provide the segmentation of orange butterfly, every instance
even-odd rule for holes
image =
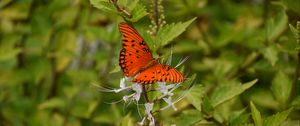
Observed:
[[[151,84],[157,82],[171,82],[175,83],[182,82],[184,79],[183,75],[177,70],[174,68],[170,66],[162,64],[159,63],[159,59],[154,59],[151,52],[149,48],[143,39],[134,28],[130,26],[126,23],[123,22],[119,24],[119,29],[122,35],[123,35],[122,44],[122,48],[120,54],[119,60],[119,64],[123,72],[126,77],[130,77],[135,76],[133,80],[133,82],[135,82],[143,84]]]

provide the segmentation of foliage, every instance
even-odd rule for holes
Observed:
[[[299,1],[291,0],[264,1],[258,0],[239,1],[179,0],[162,1],[160,7],[150,9],[149,1],[139,0],[0,0],[0,125],[10,126],[35,125],[71,126],[88,125],[135,125],[140,121],[139,112],[134,104],[114,103],[122,98],[121,94],[100,92],[98,86],[105,87],[118,87],[123,75],[118,65],[121,36],[118,30],[118,23],[126,21],[132,24],[144,38],[156,57],[168,57],[172,51],[173,61],[172,67],[183,57],[191,56],[182,66],[178,67],[187,77],[184,87],[179,87],[175,93],[185,97],[175,104],[178,110],[167,109],[155,114],[156,124],[169,125],[255,125],[259,126],[298,125],[300,118],[299,114],[300,108],[299,80],[300,72],[300,40]],[[152,31],[150,14],[158,16],[157,20],[164,20],[166,24],[158,29],[156,34],[149,34],[145,31]],[[159,9],[160,14],[155,14],[152,9]],[[192,83],[192,87],[186,88]]]

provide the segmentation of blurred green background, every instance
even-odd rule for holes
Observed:
[[[188,74],[188,79],[195,73],[194,85],[185,98],[176,104],[178,111],[170,109],[157,113],[156,118],[161,125],[242,125],[300,125],[299,69],[300,26],[296,29],[296,22],[300,20],[300,0],[162,0],[161,4],[158,0],[119,0],[121,6],[134,15],[132,20],[136,29],[144,35],[150,37],[146,34],[152,19],[148,17],[153,13],[153,3],[158,3],[163,7],[160,11],[168,25],[174,22],[184,22],[192,18],[197,17],[186,29],[177,28],[177,30],[186,30],[172,41],[159,45],[146,41],[154,51],[155,56],[168,55],[171,49],[173,53],[173,67],[182,57],[191,56],[181,69],[183,73]],[[124,94],[106,93],[100,91],[97,86],[117,88],[123,75],[118,65],[119,52],[121,47],[121,36],[117,27],[119,22],[123,22],[122,15],[114,7],[110,0],[47,0],[0,0],[0,126],[49,126],[134,125],[141,120],[134,104],[129,105],[122,102],[115,104],[108,104],[121,99]],[[166,31],[156,35],[168,38],[170,34]],[[137,2],[140,6],[125,6],[133,2]],[[151,41],[155,36],[145,39]],[[144,10],[148,15],[143,15]]]

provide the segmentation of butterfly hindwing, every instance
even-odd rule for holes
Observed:
[[[142,84],[149,84],[157,82],[170,82],[175,83],[182,82],[184,79],[183,75],[177,70],[174,68],[170,66],[161,64],[157,64],[143,71],[139,74],[133,79],[133,82],[141,83]]]
[[[123,36],[122,43],[122,49],[120,53],[119,64],[123,71],[125,75],[125,76],[130,77],[136,74],[141,71],[141,69],[149,63],[153,58],[150,50],[148,46],[141,36],[140,36],[136,30],[126,23],[120,23],[119,28],[120,31]]]

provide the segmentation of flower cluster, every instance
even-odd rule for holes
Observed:
[[[179,87],[180,85],[181,87],[181,83],[169,84],[167,86],[166,82],[157,82],[157,84],[158,86],[154,88],[155,89],[151,91],[157,91],[161,93],[161,95],[156,98],[156,99],[152,101],[148,100],[147,99],[145,104],[144,102],[145,114],[145,115],[141,122],[139,122],[140,125],[144,125],[146,119],[147,121],[148,119],[150,125],[152,126],[155,125],[155,119],[153,113],[155,112],[164,110],[170,107],[171,107],[176,111],[177,109],[174,104],[176,102],[180,100],[181,98],[176,99],[178,100],[172,101],[172,96],[174,95],[173,91]],[[146,89],[147,90],[143,89],[143,86],[147,86],[149,87],[154,85],[145,85],[137,83],[133,83],[132,85],[128,85],[127,86],[126,81],[130,81],[132,79],[124,77],[120,81],[120,88],[116,89],[106,89],[101,91],[119,93],[123,91],[130,91],[134,93],[127,95],[123,96],[122,100],[125,102],[129,102],[133,101],[137,103],[139,103],[141,96],[141,95],[150,92]],[[162,100],[168,104],[158,110],[153,111],[153,106],[154,106],[157,100]]]
[[[166,24],[165,17],[163,13],[164,11],[164,9],[162,5],[162,0],[152,0],[151,4],[150,5],[150,9],[151,7],[150,11],[149,16],[151,20],[150,30],[146,31],[151,35],[155,35],[160,28],[164,25]]]

